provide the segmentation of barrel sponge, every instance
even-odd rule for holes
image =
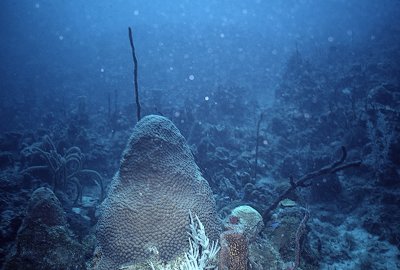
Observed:
[[[155,259],[167,263],[184,254],[188,249],[189,211],[198,216],[205,227],[208,237],[212,240],[217,240],[220,232],[220,224],[216,211],[216,207],[212,192],[207,182],[202,176],[195,162],[192,154],[182,135],[172,122],[164,117],[152,115],[145,117],[137,123],[123,155],[120,168],[116,174],[110,186],[109,194],[101,206],[101,213],[98,224],[97,236],[101,253],[98,269],[117,269],[122,265],[139,263]]]

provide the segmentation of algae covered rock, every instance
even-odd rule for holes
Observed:
[[[10,254],[4,266],[4,270],[29,269],[49,269],[85,269],[84,254],[85,254],[83,246],[75,241],[71,233],[66,226],[66,220],[64,212],[58,199],[50,189],[42,187],[38,189],[33,193],[28,206],[26,215],[18,232],[16,244],[13,254]]]
[[[269,240],[270,245],[276,250],[278,251],[282,260],[287,263],[291,263],[295,260],[296,238],[299,237],[298,242],[300,245],[307,235],[306,224],[304,224],[304,230],[300,235],[298,230],[308,212],[308,210],[298,205],[293,201],[291,201],[288,206],[281,206],[274,210],[271,220],[267,223],[263,233],[264,237]],[[307,218],[305,222],[309,219]]]
[[[66,225],[66,217],[63,209],[58,199],[54,193],[50,189],[45,187],[42,187],[35,190],[32,195],[29,202],[27,209],[27,214],[24,219],[22,226],[22,228],[32,226],[38,223],[49,226],[62,226]]]

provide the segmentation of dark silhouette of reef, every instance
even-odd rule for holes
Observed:
[[[4,265],[4,269],[85,269],[85,257],[84,259],[85,250],[84,246],[76,241],[72,233],[67,227],[67,220],[60,202],[50,189],[43,187],[34,191],[28,205],[25,217],[18,231],[15,248],[9,255]]]

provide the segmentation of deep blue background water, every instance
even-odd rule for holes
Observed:
[[[30,110],[47,102],[49,111],[60,109],[51,107],[50,100],[60,100],[67,107],[81,95],[87,96],[91,109],[107,106],[107,95],[117,91],[120,102],[133,102],[132,64],[127,31],[128,25],[134,29],[134,37],[139,63],[139,82],[142,95],[154,89],[161,90],[164,96],[189,96],[195,91],[207,94],[210,90],[222,85],[247,87],[264,104],[271,102],[273,91],[279,81],[280,72],[289,55],[297,49],[305,56],[329,64],[329,60],[321,56],[332,47],[349,50],[372,47],[381,40],[385,30],[400,25],[398,16],[400,9],[399,1],[336,0],[316,1],[307,0],[287,1],[239,1],[235,0],[212,1],[62,1],[24,1],[1,1],[0,6],[0,73],[1,109],[7,112],[14,110]],[[1,128],[7,130],[15,127],[2,123]]]

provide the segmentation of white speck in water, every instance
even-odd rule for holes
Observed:
[[[36,3],[35,6],[35,8],[40,8],[40,4],[38,3]]]
[[[267,140],[263,140],[263,144],[266,145],[268,145],[268,141]]]
[[[175,69],[171,66],[170,68],[169,66],[169,70],[172,71]]]
[[[209,99],[209,97],[207,95],[204,99],[206,100],[204,101],[208,101]]]
[[[63,40],[64,38],[61,34],[59,37],[59,40]]]
[[[371,35],[370,39],[373,40],[377,39],[376,38],[375,35]]]
[[[248,13],[247,9],[243,9],[242,12],[242,14],[246,15]]]
[[[101,72],[103,73],[104,72],[104,68],[101,68],[100,71]]]
[[[353,31],[351,30],[347,30],[347,32],[346,32],[348,36],[352,36],[353,35]]]
[[[195,76],[194,78],[194,75],[189,75],[189,80],[194,80]]]
[[[335,39],[331,36],[329,36],[328,39],[329,42],[333,42],[334,40]]]
[[[139,10],[134,10],[134,14],[135,16],[139,15]]]
[[[174,113],[175,118],[176,117],[179,117],[180,115],[180,111],[179,113],[178,111]]]
[[[351,95],[351,91],[352,92],[350,88],[344,88],[343,90],[342,88],[342,93],[346,95]]]
[[[224,33],[221,33],[220,36],[222,38],[226,37],[225,36]]]
[[[276,49],[273,49],[271,53],[274,55],[277,55],[278,53]]]

